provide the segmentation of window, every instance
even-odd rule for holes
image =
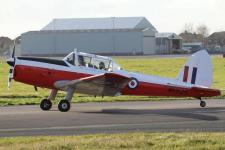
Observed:
[[[111,60],[109,67],[109,71],[117,70],[121,70],[121,68],[116,62],[112,61]]]
[[[95,69],[106,70],[108,70],[109,66],[109,60],[98,58],[93,58],[91,64]]]
[[[78,62],[79,66],[89,66],[91,62],[91,57],[80,55],[78,55]]]

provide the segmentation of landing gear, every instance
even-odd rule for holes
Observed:
[[[66,99],[61,100],[58,105],[58,107],[59,111],[64,112],[66,112],[70,110],[71,105],[70,103],[72,99],[74,92],[75,91],[74,88],[68,88],[67,90],[67,94],[65,98]],[[54,100],[56,96],[58,91],[53,89],[51,92],[51,93],[47,99],[43,99],[40,104],[41,109],[45,111],[48,110],[50,110],[52,108],[52,104],[51,100]]]
[[[201,100],[200,101],[200,106],[204,108],[206,106],[206,102]]]
[[[58,107],[59,111],[64,112],[66,112],[70,110],[70,103],[72,99],[74,92],[75,91],[74,88],[68,88],[67,91],[66,98],[65,96],[64,100],[61,100],[58,105]]]
[[[200,105],[202,108],[206,107],[206,102],[201,99],[203,98],[198,98],[200,101]]]
[[[45,111],[50,110],[52,107],[52,102],[48,99],[43,99],[40,104],[40,108]]]
[[[50,96],[47,98],[42,100],[40,104],[40,108],[45,111],[50,110],[52,108],[52,104],[51,100],[54,100],[56,96],[57,92],[57,90],[52,90]]]
[[[70,102],[67,100],[61,100],[58,105],[58,107],[59,111],[64,112],[66,112],[70,110]]]

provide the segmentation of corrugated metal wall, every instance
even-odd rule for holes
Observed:
[[[58,55],[63,54],[67,54],[72,51],[75,47],[80,51],[99,54],[117,55],[138,54],[143,53],[143,36],[142,31],[138,31],[108,32],[65,32],[29,32],[22,34],[21,43],[22,43],[21,48],[22,49],[21,54],[24,55],[37,55],[54,54]]]

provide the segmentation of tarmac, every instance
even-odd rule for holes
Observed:
[[[0,137],[23,136],[52,135],[79,135],[84,134],[109,133],[140,132],[138,131],[147,132],[209,132],[213,131],[220,132],[225,132],[225,100],[210,100],[206,100],[207,104],[207,108],[200,108],[198,100],[178,100],[154,102],[141,101],[129,102],[113,102],[91,103],[73,103],[70,112],[59,112],[56,105],[53,106],[52,110],[48,111],[42,111],[38,105],[34,106],[18,106],[0,107]]]

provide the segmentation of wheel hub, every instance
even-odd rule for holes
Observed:
[[[46,102],[44,105],[45,108],[49,106],[50,105]]]
[[[63,109],[67,109],[68,107],[69,106],[65,103],[63,103],[62,106]]]

